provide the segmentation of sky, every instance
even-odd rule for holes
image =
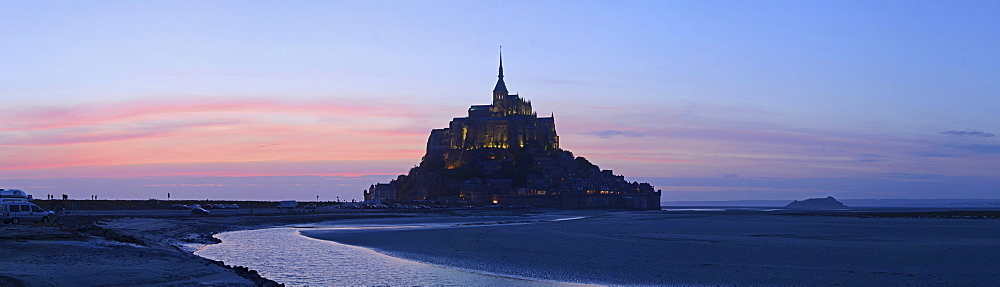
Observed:
[[[538,115],[554,115],[562,147],[632,181],[649,182],[663,192],[663,201],[785,199],[833,196],[840,198],[1000,198],[1000,23],[1000,1],[880,1],[2,1],[0,17],[0,188],[20,188],[41,199],[45,194],[66,194],[72,198],[164,199],[169,192],[173,199],[341,200],[361,199],[361,191],[376,182],[386,182],[420,162],[430,130],[445,127],[452,118],[465,116],[469,105],[489,104],[496,79],[498,51],[502,45],[507,89],[531,101]]]

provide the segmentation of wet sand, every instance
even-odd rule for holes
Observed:
[[[567,221],[436,229],[331,231],[327,230],[303,231],[306,236],[369,248],[394,256],[422,262],[492,273],[566,282],[637,285],[771,285],[822,286],[839,285],[866,286],[941,285],[948,286],[993,285],[1000,280],[1000,221],[976,219],[904,218],[869,218],[771,215],[751,212],[650,212],[584,212],[589,218]]]
[[[5,259],[0,261],[0,273],[7,281],[0,281],[1,286],[211,286],[255,286],[254,282],[238,275],[235,271],[174,249],[154,246],[144,246],[66,232],[54,227],[21,225],[15,226],[8,225],[4,227],[0,251]],[[11,238],[15,234],[19,238]]]
[[[276,284],[244,268],[230,268],[219,262],[192,255],[193,249],[181,247],[217,243],[211,235],[220,232],[277,226],[289,224],[353,218],[364,218],[407,215],[401,214],[296,214],[276,216],[248,216],[202,217],[180,216],[147,218],[111,216],[65,216],[56,223],[36,224],[0,225],[0,279],[0,286],[268,286]]]

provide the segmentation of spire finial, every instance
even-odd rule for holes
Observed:
[[[502,46],[500,46],[500,58],[499,73],[499,77],[502,78],[503,76],[502,56]]]
[[[505,84],[503,80],[504,75],[503,77],[502,55],[502,47],[501,45],[500,61],[498,79],[497,83],[493,92],[495,97],[498,97],[498,95],[504,95],[504,96],[508,95],[508,92]]]

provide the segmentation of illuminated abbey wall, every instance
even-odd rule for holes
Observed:
[[[448,128],[433,130],[428,141],[428,152],[451,149],[466,150],[481,148],[499,148],[522,147],[549,149],[559,149],[559,143],[553,116],[539,118],[536,113],[532,111],[531,103],[514,94],[509,94],[503,79],[503,69],[501,60],[497,85],[493,92],[493,103],[489,105],[474,105],[469,108],[467,117],[453,119],[450,123]]]

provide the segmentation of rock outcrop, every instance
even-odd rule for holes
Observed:
[[[396,189],[399,200],[440,200],[525,205],[544,207],[655,209],[659,208],[659,193],[649,183],[627,182],[622,175],[614,175],[612,170],[602,170],[583,157],[575,157],[571,152],[559,149],[521,148],[482,148],[470,150],[450,150],[443,153],[428,153],[420,165],[389,183]]]
[[[794,201],[785,206],[786,208],[793,209],[811,209],[815,210],[834,209],[839,209],[848,208],[844,204],[838,201],[831,196],[824,198],[812,198],[801,201]]]

